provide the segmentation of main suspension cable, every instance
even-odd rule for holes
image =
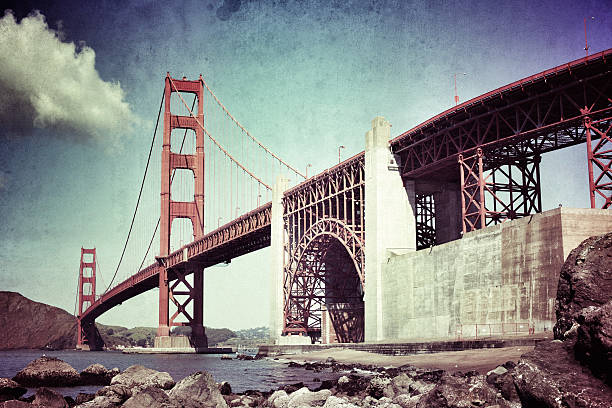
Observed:
[[[132,231],[134,225],[135,219],[140,202],[149,166],[157,131],[165,96],[165,93],[164,93],[161,100],[156,123],[149,152],[147,161],[137,201],[126,240],[123,248],[122,253],[115,271],[113,277],[110,282],[103,294],[107,292],[110,288],[115,279],[125,254],[126,250]]]

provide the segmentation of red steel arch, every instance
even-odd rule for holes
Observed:
[[[330,310],[330,318],[335,327],[335,332],[341,342],[356,342],[363,341],[363,293],[365,281],[364,264],[364,241],[345,223],[340,220],[325,217],[312,225],[304,234],[295,248],[285,269],[284,306],[284,315],[285,323],[284,334],[296,334],[320,337],[324,305]]]

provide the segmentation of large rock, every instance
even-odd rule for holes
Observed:
[[[511,371],[516,389],[520,398],[523,408],[548,408],[575,407],[608,408],[612,407],[612,390],[602,381],[594,377],[573,358],[572,351],[568,352],[562,341],[556,340],[538,343],[533,351],[525,354],[521,357],[516,367]]]
[[[440,382],[430,391],[420,397],[416,406],[419,408],[434,407],[445,408],[453,408],[479,406],[497,406],[500,408],[510,408],[509,402],[502,398],[498,391],[487,383],[483,375],[465,375],[467,376],[445,374],[440,378]]]
[[[129,367],[122,373],[112,378],[111,385],[123,385],[129,388],[139,388],[154,387],[168,390],[174,386],[175,382],[167,372],[161,372],[139,365],[134,365]]]
[[[594,375],[604,380],[608,385],[612,385],[612,300],[601,307],[588,307],[582,310],[577,319],[580,326],[578,327],[576,341],[574,348],[576,359],[589,367]]]
[[[171,403],[185,408],[208,407],[216,407],[218,408],[227,407],[227,404],[220,392],[212,376],[206,372],[197,372],[186,377],[175,385],[168,393]]]
[[[40,407],[51,408],[68,408],[69,406],[63,396],[55,391],[44,387],[40,387],[36,392],[32,405]]]
[[[561,270],[557,292],[556,309],[557,322],[553,328],[555,339],[565,339],[567,333],[577,322],[577,318],[582,309],[592,306],[598,307],[602,306],[610,300],[612,292],[612,232],[604,235],[589,238],[584,241],[576,248],[570,252]]]
[[[289,400],[287,406],[289,408],[324,406],[326,399],[331,396],[331,390],[323,390],[315,392],[311,391],[306,387],[300,389],[289,395]]]
[[[119,370],[109,370],[105,368],[102,364],[95,363],[90,365],[80,373],[81,384],[86,385],[109,385],[113,377],[119,374]]]
[[[4,401],[13,400],[18,398],[25,394],[27,390],[14,381],[8,378],[0,378],[0,402]]]
[[[13,379],[16,382],[27,387],[36,387],[49,386],[53,387],[62,386],[73,386],[79,384],[80,380],[79,373],[67,363],[57,358],[44,356],[31,362],[16,375]]]
[[[162,389],[154,387],[147,387],[137,392],[122,405],[123,408],[171,408],[176,406],[171,403],[169,397]]]
[[[273,408],[286,408],[289,401],[289,397],[286,391],[284,390],[278,390],[271,394],[267,401],[269,406]]]
[[[121,404],[132,396],[132,392],[127,386],[117,384],[115,385],[107,386],[100,389],[96,392],[95,398],[82,403],[76,407],[83,408],[110,408],[122,405]]]

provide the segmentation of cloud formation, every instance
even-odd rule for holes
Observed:
[[[135,121],[135,117],[124,97],[124,93],[119,83],[104,82],[95,69],[95,51],[85,45],[77,47],[74,43],[62,41],[62,33],[49,28],[42,13],[35,12],[17,22],[12,12],[7,11],[0,21],[0,110],[0,127],[12,135],[27,135],[35,128],[52,129],[55,134],[82,139],[94,139],[114,143],[119,133],[124,133]]]

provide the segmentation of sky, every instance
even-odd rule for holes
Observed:
[[[97,247],[99,288],[109,284],[117,265],[133,213],[162,94],[166,72],[175,77],[204,78],[232,114],[257,138],[294,167],[313,174],[337,164],[338,146],[346,146],[341,153],[345,159],[364,149],[364,136],[375,116],[381,115],[391,122],[393,137],[454,105],[453,73],[460,73],[456,84],[461,102],[516,80],[584,56],[584,18],[588,17],[587,32],[591,54],[612,47],[612,10],[607,1],[411,1],[389,0],[351,1],[309,1],[223,0],[172,2],[172,7],[161,1],[22,1],[8,2],[0,17],[0,276],[0,290],[18,291],[26,297],[73,312],[81,247]],[[205,270],[205,326],[238,329],[268,325],[270,288],[269,251],[265,249],[237,259],[227,266]],[[541,167],[544,208],[589,206],[585,146],[579,146],[545,155]],[[128,301],[99,317],[98,322],[126,326],[157,326],[157,290],[152,290]],[[143,192],[144,224],[154,222],[159,216],[159,185],[151,185]],[[125,264],[138,264],[142,254],[136,250],[126,252]],[[152,168],[159,169],[160,151],[153,150]],[[146,231],[136,238],[145,243]]]

